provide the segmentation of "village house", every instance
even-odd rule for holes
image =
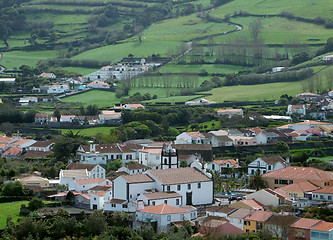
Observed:
[[[42,74],[38,75],[38,77],[52,79],[56,79],[56,75],[53,73],[43,73],[45,72],[41,73]]]
[[[289,226],[298,220],[299,218],[291,214],[287,215],[273,214],[265,223],[264,229],[268,231],[273,234],[274,237],[277,237],[277,239],[288,239],[289,235]]]
[[[39,176],[31,175],[26,177],[18,179],[22,184],[22,185],[27,186],[38,186],[42,188],[48,188],[49,186],[49,180],[47,178],[43,178]]]
[[[99,123],[104,124],[119,124],[121,121],[121,112],[115,112],[114,110],[106,111],[108,110],[104,110],[98,115]]]
[[[88,177],[88,172],[86,169],[68,170],[62,170],[61,168],[59,175],[59,185],[63,185],[67,187],[70,191],[75,189],[75,180],[82,179],[87,179]]]
[[[272,212],[266,211],[255,211],[248,216],[244,218],[244,232],[251,232],[256,233],[259,231],[263,231],[265,227],[265,223],[273,214]]]
[[[243,110],[241,109],[220,109],[217,111],[217,115],[220,116],[226,115],[227,116],[230,118],[230,117],[239,115],[242,116],[243,116]]]
[[[221,172],[223,169],[228,168],[239,168],[239,164],[238,159],[226,159],[222,160],[215,160],[211,162],[206,165],[206,169],[211,170],[209,171],[214,171]]]
[[[200,229],[198,235],[199,236],[205,236],[218,237],[222,235],[233,235],[242,234],[243,232],[242,230],[236,227],[227,221],[226,221],[222,219],[218,219],[207,217],[200,225]],[[197,234],[193,235],[196,236],[196,235]]]
[[[306,115],[306,105],[288,105],[287,112],[286,114],[290,116],[290,115],[295,114],[299,114],[301,117]]]
[[[254,210],[249,209],[245,208],[239,208],[237,209],[228,215],[227,214],[227,218],[231,224],[240,229],[243,231],[244,231],[244,218],[245,218],[251,214]]]
[[[38,98],[36,97],[23,97],[19,99],[19,102],[20,106],[27,106],[32,103],[36,103],[38,102]]]
[[[290,225],[289,235],[289,239],[292,240],[298,240],[300,239],[309,240],[313,238],[310,238],[310,229],[323,222],[323,220],[312,219],[306,218],[300,218],[299,220]]]
[[[243,208],[253,210],[264,210],[265,205],[264,205],[257,201],[253,199],[247,199],[245,200],[241,200],[231,204],[229,204],[230,209],[231,208]]]
[[[268,172],[262,175],[262,177],[267,183],[269,188],[273,189],[284,186],[294,183],[299,182],[308,181],[317,186],[323,188],[333,185],[333,172],[323,171],[315,168],[309,167],[302,167],[290,166],[285,168],[272,171],[273,172]]]
[[[205,144],[207,143],[207,139],[206,138],[203,134],[198,131],[199,132],[184,132],[177,136],[175,142],[175,144]]]
[[[238,209],[228,207],[226,206],[212,206],[214,207],[207,208],[206,211],[206,216],[213,216],[227,218],[227,216],[231,214],[237,210]]]
[[[148,206],[136,211],[136,220],[139,228],[143,223],[150,224],[156,223],[156,232],[167,232],[173,222],[177,222],[190,221],[191,219],[191,212],[184,208],[179,207],[171,206],[167,204],[162,204],[155,206]]]
[[[47,152],[51,151],[52,145],[54,145],[54,142],[50,141],[38,141],[36,142],[30,146],[29,145],[28,150],[33,151],[42,151]]]
[[[320,127],[327,125],[330,125],[330,123],[317,121],[309,120],[305,120],[302,122],[285,125],[276,128],[279,129],[284,129],[301,130],[307,130],[311,128]]]
[[[92,188],[96,186],[106,185],[110,185],[111,183],[111,181],[107,179],[99,178],[88,178],[84,179],[77,179],[74,181],[74,185],[73,190],[78,191],[76,192],[86,193]]]
[[[311,101],[317,99],[319,96],[320,98],[320,95],[308,92],[304,92],[306,93],[301,93],[296,95],[296,99],[301,100],[307,101]]]
[[[319,224],[314,226],[310,229],[310,239],[313,240],[328,240],[333,239],[333,223],[324,221]]]
[[[104,179],[106,177],[104,168],[97,164],[85,164],[75,163],[71,163],[66,166],[67,171],[68,170],[73,170],[86,169],[88,174],[88,178],[100,178]]]
[[[146,148],[144,147],[143,149],[139,150],[139,163],[147,166],[152,168],[156,168],[160,167],[161,162],[162,148]]]
[[[312,192],[312,200],[316,201],[327,202],[333,202],[333,186],[332,186],[321,189],[317,189],[313,191]]]
[[[37,113],[35,114],[35,118],[34,122],[37,123],[43,124],[44,123],[48,123],[49,120],[48,115],[47,113]]]
[[[212,145],[210,144],[173,144],[172,147],[176,149],[178,155],[191,155],[200,156],[201,160],[206,161],[204,162],[209,162],[213,160],[213,156]]]
[[[147,170],[147,166],[146,166],[142,164],[136,163],[132,163],[134,164],[129,164],[122,167],[117,170],[119,172],[124,172],[130,175],[140,174]]]
[[[279,135],[277,133],[265,131],[262,131],[255,136],[257,144],[264,144],[278,142]]]
[[[172,192],[159,192],[155,190],[154,192],[147,192],[139,195],[137,199],[137,201],[142,201],[144,205],[149,205],[156,206],[154,205],[167,204],[173,206],[178,207],[182,205],[182,195],[178,194],[180,193]]]
[[[41,92],[45,92],[49,94],[57,94],[62,93],[69,92],[69,88],[68,84],[53,84],[55,85],[50,85],[40,86],[40,88]]]
[[[61,115],[60,120],[60,122],[67,123],[73,123],[75,120],[75,115]]]
[[[255,175],[258,171],[261,175],[262,174],[276,170],[287,167],[289,163],[279,156],[273,156],[271,157],[260,157],[255,160],[249,164],[248,165],[248,174],[251,175]]]
[[[109,89],[110,87],[110,85],[105,82],[103,82],[99,80],[95,80],[93,81],[92,82],[87,84],[88,89],[89,88],[102,89]]]
[[[298,200],[301,198],[310,198],[311,196],[311,192],[319,189],[319,187],[315,185],[308,181],[300,181],[302,182],[297,182],[281,187],[275,189],[275,191],[279,192],[279,193],[283,192],[287,194],[294,200]]]
[[[253,193],[247,195],[246,198],[247,199],[254,199],[259,202],[263,204],[263,205],[276,207],[278,206],[287,204],[287,203],[291,204],[290,200],[289,202],[290,196],[285,193],[275,191],[269,188],[265,188],[267,189],[262,189]]]
[[[205,99],[199,99],[201,100],[193,101],[189,101],[185,102],[185,105],[193,106],[197,106],[206,105],[217,103],[216,102],[207,100]]]
[[[257,145],[257,141],[255,137],[248,137],[244,136],[241,132],[241,136],[237,136],[233,135],[228,136],[229,138],[233,140],[234,147],[235,146],[252,146]]]
[[[124,163],[135,159],[136,152],[126,147],[127,146],[123,147],[118,144],[92,144],[88,145],[80,145],[76,153],[77,159],[83,164],[93,164],[106,165],[108,161],[112,160],[119,159],[123,160]]]
[[[323,57],[323,61],[328,62],[329,62],[333,61],[333,54],[331,55],[327,55]]]
[[[140,104],[125,104],[118,106],[114,106],[114,109],[119,109],[132,110],[143,109],[145,108],[144,105]]]

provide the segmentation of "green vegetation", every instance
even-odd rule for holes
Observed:
[[[17,223],[18,218],[20,217],[19,212],[20,214],[20,208],[22,204],[28,205],[28,201],[16,201],[18,202],[0,203],[0,229],[4,229],[6,226],[7,217],[10,216],[12,216],[14,222]]]
[[[116,103],[120,103],[120,99],[116,98],[114,92],[101,91],[97,90],[91,90],[93,91],[84,92],[84,93],[60,99],[64,102],[71,102],[76,103],[74,102],[79,102],[84,104],[84,106],[93,105],[97,105],[101,108],[111,107],[112,106]]]
[[[62,131],[62,134],[65,134],[69,132],[70,131],[72,131],[74,134],[79,133],[84,136],[92,137],[97,135],[98,134],[102,134],[109,133],[111,129],[114,129],[114,127],[93,127],[95,128],[78,129],[56,129]]]

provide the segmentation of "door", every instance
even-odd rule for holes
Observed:
[[[186,205],[192,205],[192,192],[187,192],[186,195]]]

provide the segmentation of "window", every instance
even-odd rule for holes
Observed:
[[[95,178],[95,174],[93,174],[93,178]]]
[[[166,200],[164,200],[164,204],[167,204],[169,202]]]
[[[177,190],[180,191],[181,189],[181,185],[177,185]]]
[[[249,226],[250,226],[250,221],[244,221],[244,225]]]
[[[269,164],[268,169],[269,170],[271,170],[271,166]]]
[[[184,220],[185,218],[184,214],[181,214],[181,219]]]
[[[179,205],[179,199],[176,199],[176,205]]]
[[[201,183],[199,181],[198,185],[198,189],[202,188],[201,187]]]
[[[123,204],[122,207],[124,208],[128,208],[128,205],[127,204]]]
[[[332,200],[332,196],[328,196],[328,200]]]
[[[155,201],[152,201],[152,205],[155,206]]]
[[[216,165],[212,164],[212,170],[215,170],[215,166]]]
[[[132,194],[130,194],[130,198],[132,199]]]
[[[188,184],[188,190],[192,189],[191,188],[191,184]]]
[[[170,186],[167,186],[167,191],[170,192],[171,190]]]
[[[321,200],[324,199],[323,195],[320,195],[320,198]]]
[[[111,204],[111,207],[114,208],[116,207],[116,204]]]
[[[93,199],[96,200],[96,198]]]
[[[246,232],[249,232],[249,229],[246,229]]]
[[[167,221],[171,221],[171,215],[167,215]]]

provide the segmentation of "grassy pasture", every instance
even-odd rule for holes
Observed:
[[[319,1],[315,0],[295,0],[291,1],[287,0],[281,0],[277,1],[273,0],[250,0],[252,1],[244,0],[238,0],[236,1],[232,1],[224,5],[217,8],[211,12],[212,15],[218,17],[224,17],[225,14],[229,14],[233,15],[235,11],[244,10],[248,11],[252,14],[270,14],[268,15],[278,14],[282,11],[292,12],[296,16],[313,19],[318,16],[331,18],[332,16],[333,2],[330,0],[323,0]]]
[[[326,73],[332,69],[333,69],[333,66],[323,68],[316,68],[317,74],[312,77],[312,78],[301,81],[295,82],[286,82],[272,83],[256,85],[244,85],[230,86],[213,89],[207,92],[208,93],[212,94],[212,96],[207,96],[206,98],[213,101],[220,102],[226,101],[263,100],[273,100],[278,99],[281,95],[286,94],[293,96],[303,91],[303,85],[309,81],[317,77],[321,77],[323,81],[323,86],[324,90],[328,86]]]
[[[8,69],[12,69],[15,67],[19,68],[22,65],[27,65],[33,67],[35,67],[38,61],[42,59],[46,59],[54,57],[56,57],[57,53],[57,51],[53,50],[47,50],[43,51],[16,51],[4,52],[3,54],[3,58],[1,62],[1,64],[5,66]]]
[[[119,103],[121,99],[116,98],[114,92],[110,92],[95,90],[91,91],[76,95],[67,97],[66,98],[62,98],[61,101],[66,102],[71,102],[73,103],[78,102],[83,103],[84,106],[89,106],[87,105],[95,104],[99,106],[100,108],[104,108],[113,106],[115,103]]]
[[[324,44],[328,38],[332,36],[332,29],[327,29],[321,25],[316,25],[314,24],[288,20],[284,18],[274,17],[270,18],[261,18],[263,28],[259,36],[263,38],[263,39],[266,44],[282,44],[290,42],[294,40],[298,41],[301,43],[305,43],[309,44],[314,43],[320,43]],[[232,41],[244,37],[248,38],[250,41],[251,37],[248,27],[251,21],[255,19],[254,17],[238,17],[236,18],[231,18],[231,21],[238,23],[243,25],[243,30],[228,35],[218,36],[214,38],[215,43],[220,43],[228,38]],[[310,39],[317,39],[317,41],[313,41]],[[203,41],[199,43],[206,43],[206,41]]]
[[[20,217],[19,214],[20,208],[22,204],[28,204],[28,201],[16,201],[18,202],[1,203],[0,206],[0,229],[4,229],[6,226],[6,225],[7,216],[11,215],[13,220],[16,224],[19,217]]]
[[[79,129],[70,129],[75,135],[77,132],[81,132],[79,133],[86,136],[97,136],[95,135],[99,133],[104,134],[111,132],[109,131],[114,127],[93,127],[95,128]],[[56,129],[62,131],[62,134],[66,134],[64,133],[69,132],[69,129]]]
[[[177,96],[162,98],[164,97],[152,100],[144,101],[143,103],[147,102],[150,103],[154,103],[169,102],[173,104],[176,102],[185,102],[191,100],[189,99],[199,98],[203,98],[201,97],[207,98],[204,96],[199,94],[197,95],[181,96]]]
[[[221,23],[216,23],[206,22],[198,18],[193,13],[193,15],[166,20],[156,24],[154,24],[144,31],[142,42],[139,42],[137,37],[131,38],[116,45],[112,45],[91,50],[84,52],[72,58],[77,59],[84,59],[107,60],[111,60],[111,62],[116,62],[127,56],[131,53],[136,57],[140,57],[155,54],[159,54],[164,57],[169,50],[177,48],[180,44],[193,38],[224,32],[235,28],[234,26]]]
[[[66,70],[66,71],[79,73],[84,76],[96,71],[100,69],[85,68],[79,67],[63,67],[62,69]]]
[[[214,73],[215,72],[227,74],[230,73],[236,73],[243,70],[247,70],[251,68],[241,66],[222,64],[195,64],[183,65],[171,64],[167,64],[158,70],[159,72],[164,73],[171,73],[169,72],[176,73],[188,72],[195,73],[200,73],[200,71],[205,70],[210,74]]]

